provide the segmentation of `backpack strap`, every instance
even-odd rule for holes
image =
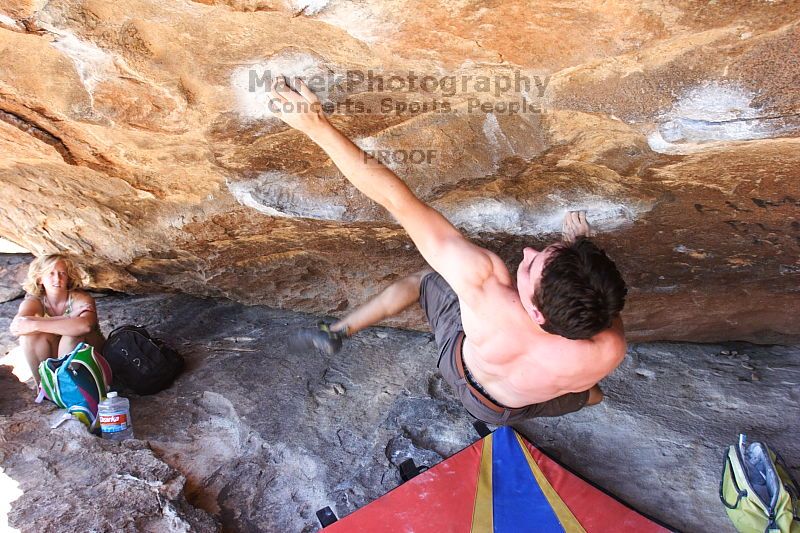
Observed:
[[[55,429],[61,425],[64,422],[73,418],[71,414],[68,412],[63,412],[59,418],[53,422],[53,423],[50,427],[51,429]]]
[[[118,327],[114,329],[108,334],[107,338],[109,339],[117,333],[122,330],[127,330],[134,331],[140,333],[149,338],[150,338],[150,334],[143,326],[135,325],[124,325]]]
[[[122,325],[124,326],[120,326],[114,329],[108,334],[107,338],[109,339],[119,331],[123,329],[123,328],[127,328],[130,326],[128,326]]]
[[[735,472],[730,457],[730,447],[724,457],[722,473],[719,491],[719,495],[720,499],[725,506],[730,509],[736,509],[740,503],[741,499],[747,496],[747,490],[742,490],[736,481]],[[723,490],[725,479],[725,473],[729,466],[730,468],[730,478],[737,493],[737,498],[734,504],[730,504],[726,501]]]

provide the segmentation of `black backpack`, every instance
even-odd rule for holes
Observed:
[[[159,339],[151,337],[145,328],[136,326],[121,326],[110,333],[103,349],[103,355],[111,367],[115,381],[120,383],[140,395],[154,394],[168,387],[183,368],[184,361],[182,356]]]

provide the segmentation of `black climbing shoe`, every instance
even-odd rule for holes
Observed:
[[[332,355],[336,353],[341,349],[343,340],[347,337],[344,332],[336,331],[331,331],[327,323],[321,322],[314,328],[304,328],[297,331],[292,336],[289,341],[289,346],[292,351],[297,352],[307,352],[312,350],[316,350],[327,355]]]

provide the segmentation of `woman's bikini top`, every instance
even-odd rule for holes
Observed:
[[[48,308],[49,306],[45,295],[39,297],[44,311],[44,317],[61,316],[69,317],[72,313],[73,301],[73,292],[69,290],[67,304],[64,311],[62,315],[50,315],[48,312]],[[94,332],[100,333],[99,323],[95,323],[92,329],[93,333]]]
[[[62,315],[50,315],[48,311],[49,305],[46,296],[41,296],[40,300],[42,304],[44,312],[44,317],[59,316],[69,316],[72,311],[72,307],[73,299],[71,290],[68,294],[67,304],[64,311]]]

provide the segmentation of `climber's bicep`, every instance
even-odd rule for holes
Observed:
[[[463,236],[457,228],[435,209],[414,197],[414,198],[393,211],[394,216],[407,232],[423,257],[434,270],[441,274],[459,296],[463,296],[482,285],[492,272],[491,252],[476,245]]]

